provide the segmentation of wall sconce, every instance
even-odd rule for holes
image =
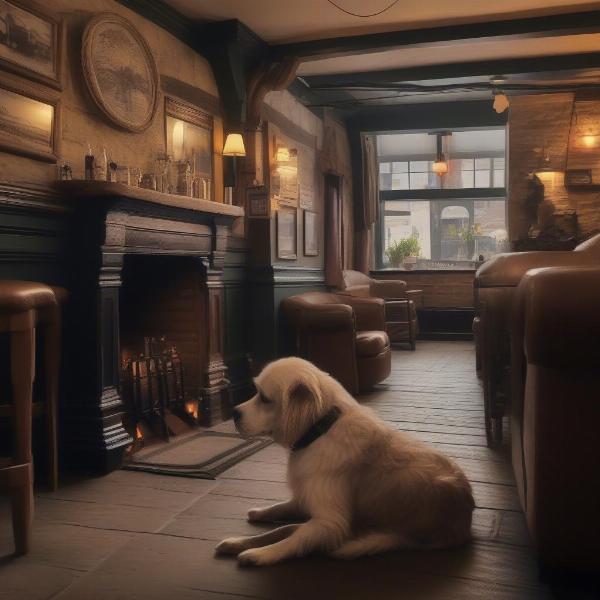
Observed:
[[[275,160],[278,163],[285,162],[289,162],[291,154],[289,149],[285,147],[278,147],[276,151]]]
[[[241,134],[237,133],[229,133],[226,138],[222,154],[229,157],[245,157],[246,153],[243,138]]]
[[[591,149],[600,147],[600,134],[595,134],[589,133],[580,137],[578,146],[588,149]]]
[[[226,138],[222,154],[224,158],[223,163],[223,182],[225,188],[232,188],[236,187],[237,179],[236,157],[245,157],[246,153],[242,134],[238,133],[229,133]]]

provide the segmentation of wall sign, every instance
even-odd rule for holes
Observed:
[[[159,92],[159,81],[157,68],[148,44],[129,21],[115,14],[103,13],[92,19],[83,34],[82,63],[85,80],[91,95],[97,106],[112,122],[126,130],[137,132],[147,129],[154,117],[157,107]]]
[[[297,240],[296,209],[286,208],[280,208],[277,212],[277,255],[278,259],[293,260],[297,259]]]
[[[319,253],[318,242],[317,215],[315,212],[304,210],[304,256],[318,256]]]

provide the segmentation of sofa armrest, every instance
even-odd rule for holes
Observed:
[[[414,303],[415,307],[419,309],[424,307],[424,295],[423,290],[418,290],[406,290],[406,297]]]
[[[402,299],[406,297],[406,291],[407,285],[405,281],[399,280],[372,280],[370,286],[370,295],[375,298],[392,299]]]
[[[574,368],[585,369],[597,369],[600,362],[600,273],[600,267],[582,267],[576,268],[552,267],[530,271],[523,284],[528,288],[524,290],[524,343],[527,362],[551,368],[564,369]]]
[[[356,329],[359,331],[385,331],[385,303],[383,299],[376,298],[344,297],[344,302],[348,304],[354,312],[356,323]]]
[[[522,252],[498,254],[479,267],[475,275],[475,287],[483,288],[488,287],[516,286],[527,271],[531,269],[550,267],[566,267],[591,266],[599,263],[591,253],[568,251],[535,251],[533,252]]]

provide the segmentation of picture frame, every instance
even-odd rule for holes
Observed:
[[[171,96],[165,96],[165,141],[166,153],[174,162],[189,161],[192,168],[192,177],[198,181],[200,189],[206,190],[197,197],[212,201],[214,193],[214,119],[212,115],[200,109],[193,105]]]
[[[38,86],[3,72],[0,76],[0,104],[4,109],[0,114],[0,149],[10,153],[40,160],[45,162],[56,163],[60,152],[60,106],[59,93]]]
[[[304,210],[303,220],[304,240],[304,246],[303,250],[305,256],[319,256],[319,245],[317,223],[317,213],[308,210]]]
[[[62,70],[63,24],[38,3],[31,0],[0,0],[0,22],[3,26],[0,30],[0,68],[31,80],[36,81],[59,90],[62,89],[61,78]]]
[[[592,175],[592,169],[567,169],[565,172],[565,187],[570,188],[579,188],[593,186]]]
[[[247,216],[250,218],[261,218],[266,219],[270,218],[270,201],[268,191],[265,186],[254,186],[247,189],[247,205],[248,209]]]
[[[284,208],[280,208],[277,212],[276,220],[277,238],[277,258],[285,260],[295,260],[297,257],[297,213],[296,209]]]
[[[133,132],[140,132],[146,130],[152,122],[157,111],[160,93],[158,69],[149,45],[133,25],[123,17],[112,13],[101,13],[90,20],[84,31],[82,47],[82,64],[84,79],[91,97],[98,108],[112,123],[125,130]]]

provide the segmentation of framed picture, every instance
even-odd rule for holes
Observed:
[[[276,222],[277,232],[277,255],[278,259],[293,260],[297,258],[297,239],[296,216],[296,209],[280,208],[277,212],[277,218]]]
[[[263,186],[254,186],[247,189],[248,207],[248,211],[247,216],[250,218],[264,218],[266,219],[270,218],[270,202],[267,189]]]
[[[57,162],[60,126],[59,125],[59,109],[58,92],[52,94],[28,85],[16,78],[12,78],[4,73],[0,78],[0,148],[6,151],[50,162]]]
[[[565,172],[565,187],[570,188],[583,187],[592,186],[592,169],[567,169]]]
[[[317,214],[311,211],[305,210],[304,213],[304,256],[318,256],[319,252],[318,243]]]
[[[0,66],[15,73],[60,89],[61,54],[62,28],[60,22],[54,18],[37,4],[26,0],[0,0]]]
[[[157,109],[159,94],[159,76],[153,56],[147,43],[129,21],[115,14],[103,13],[91,19],[83,34],[82,62],[84,77],[91,96],[98,107],[111,122],[128,131],[139,132],[147,129],[153,119]]]

